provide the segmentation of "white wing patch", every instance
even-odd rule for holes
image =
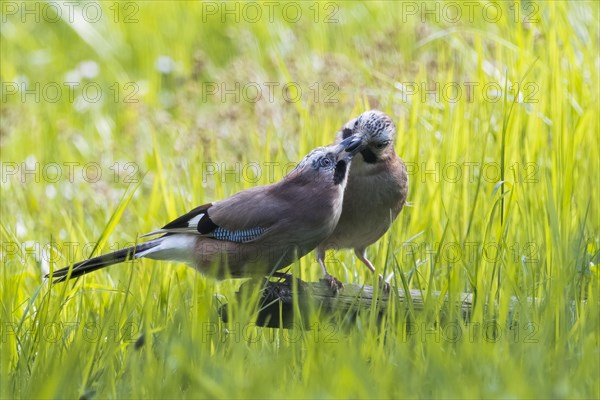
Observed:
[[[188,227],[193,228],[197,227],[198,224],[200,220],[204,217],[205,213],[200,213],[202,214],[199,214],[188,221]]]
[[[139,236],[141,238],[167,233],[183,233],[198,234],[197,227],[199,222],[205,215],[205,213],[202,213],[195,216],[188,221],[188,228],[180,227],[182,228],[163,229],[159,229],[146,234]]]

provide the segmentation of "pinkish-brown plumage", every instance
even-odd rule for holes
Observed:
[[[400,212],[406,201],[408,190],[408,177],[404,161],[395,153],[394,146],[396,131],[394,123],[385,113],[377,110],[370,110],[345,124],[336,136],[336,143],[351,137],[360,137],[365,146],[354,159],[349,174],[343,202],[342,213],[334,232],[317,248],[317,258],[322,267],[325,268],[324,257],[326,249],[337,249],[352,248],[360,260],[374,273],[376,269],[366,256],[366,248],[375,242],[385,234]]]
[[[350,138],[337,144],[315,149],[300,162],[297,167],[279,182],[269,185],[256,187],[239,192],[226,199],[198,207],[147,236],[161,234],[162,236],[139,245],[86,260],[54,272],[52,276],[58,282],[133,258],[147,257],[152,259],[182,261],[189,264],[199,271],[217,278],[257,276],[268,274],[283,268],[312,250],[322,241],[332,233],[340,217],[345,186],[352,156],[359,150],[360,139]]]

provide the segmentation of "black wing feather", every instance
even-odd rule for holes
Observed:
[[[196,226],[197,231],[202,234],[208,234],[213,232],[219,226],[210,219],[208,214],[208,210],[212,205],[212,203],[208,203],[197,207],[169,223],[162,228],[163,230],[191,228],[189,224],[191,220],[200,215],[202,215]]]
[[[220,240],[230,241],[238,243],[243,243],[255,240],[265,233],[266,229],[262,227],[256,227],[232,230],[224,228],[216,224],[209,216],[209,210],[214,204],[210,203],[198,207],[183,215],[166,225],[156,233],[174,234],[182,230],[195,230],[201,234]]]

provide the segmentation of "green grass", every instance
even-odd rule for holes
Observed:
[[[0,305],[1,332],[0,391],[1,398],[139,398],[143,397],[298,398],[319,397],[424,398],[439,397],[600,398],[599,279],[600,218],[597,194],[599,170],[599,8],[597,2],[521,2],[516,22],[512,3],[499,3],[504,14],[493,23],[480,2],[471,21],[465,5],[459,22],[451,23],[452,10],[437,4],[446,17],[411,15],[409,6],[423,7],[423,2],[362,4],[354,2],[319,3],[315,24],[315,3],[303,3],[299,22],[285,21],[279,2],[271,23],[265,5],[259,22],[211,15],[212,5],[183,2],[121,2],[117,17],[112,3],[103,3],[99,22],[52,22],[12,13],[22,2],[2,2],[1,61],[2,101],[0,137],[2,163]],[[409,202],[387,235],[369,249],[370,258],[396,285],[424,291],[426,311],[414,313],[395,303],[380,322],[373,312],[362,312],[354,322],[340,325],[341,316],[311,315],[312,331],[258,328],[254,325],[256,293],[248,293],[241,303],[234,296],[240,281],[216,282],[180,264],[143,260],[102,270],[73,283],[51,286],[41,278],[48,271],[97,253],[121,248],[199,204],[223,198],[245,188],[280,180],[287,168],[314,147],[332,142],[335,131],[348,119],[374,106],[392,115],[399,129],[396,149],[411,170]],[[373,279],[348,250],[327,255],[330,272],[347,282],[374,284]],[[444,310],[432,290],[455,298],[462,292],[474,292],[476,301],[470,323],[463,323],[454,310]],[[82,61],[94,60],[99,70],[73,90],[72,100],[65,85]],[[304,280],[318,280],[321,271],[311,254],[294,267]],[[272,97],[254,102],[251,83],[277,82]],[[103,94],[97,103],[81,102],[83,84],[99,86]],[[240,83],[239,99],[206,93],[212,83],[232,89]],[[293,81],[303,91],[300,101],[286,101],[283,86]],[[226,300],[234,312],[230,323],[221,323],[215,309]],[[175,61],[171,72],[162,74],[155,67],[161,55]],[[12,89],[25,79],[34,91],[23,96]],[[514,296],[522,302],[513,315],[508,304]],[[56,102],[53,81],[63,90]],[[132,11],[137,22],[123,22]],[[323,22],[332,11],[337,22]],[[254,177],[249,165],[262,167]],[[439,95],[422,93],[428,87]]]

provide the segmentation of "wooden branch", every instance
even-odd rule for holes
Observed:
[[[309,325],[308,317],[310,309],[319,309],[327,313],[338,313],[338,315],[355,316],[360,310],[371,310],[375,300],[377,312],[381,315],[387,310],[390,301],[396,301],[403,305],[407,311],[411,309],[416,312],[424,310],[428,297],[439,300],[441,296],[441,292],[429,292],[424,299],[423,294],[420,290],[410,290],[408,294],[404,290],[392,287],[389,292],[395,292],[398,298],[393,298],[394,293],[384,293],[380,291],[375,295],[375,288],[371,286],[363,286],[352,284],[347,284],[336,294],[332,291],[326,282],[322,280],[318,282],[304,282],[297,279],[297,306],[305,326]],[[263,284],[259,310],[256,323],[259,326],[288,328],[294,326],[294,303],[293,286],[291,280],[280,282],[262,281]],[[444,299],[443,308],[454,307],[468,321],[473,310],[473,295],[469,293],[463,293],[450,300],[446,295]],[[256,280],[243,283],[236,295],[240,302],[244,291],[257,289],[246,285],[257,285]],[[220,308],[221,317],[225,323],[229,320],[227,303]],[[520,301],[516,298],[512,298],[510,306],[511,312]]]
[[[347,284],[337,294],[332,291],[326,281],[306,282],[296,279],[293,284],[291,279],[280,282],[250,280],[242,284],[236,295],[238,301],[242,302],[248,292],[260,290],[261,294],[256,322],[257,326],[276,328],[284,328],[301,327],[311,329],[309,317],[314,309],[327,313],[342,316],[344,321],[352,320],[360,311],[375,311],[380,318],[387,310],[390,304],[398,304],[408,312],[420,312],[427,309],[434,312],[442,311],[442,324],[445,317],[452,308],[468,323],[473,312],[475,297],[470,293],[461,293],[454,296],[443,295],[438,291],[422,292],[418,290],[405,291],[394,287],[390,288],[390,293],[385,293],[370,286]],[[516,322],[524,324],[531,323],[527,319],[531,311],[527,310],[530,306],[540,303],[542,299],[531,297],[520,298],[512,296],[508,305],[509,311],[507,322],[510,326]],[[578,305],[587,306],[587,299],[570,301],[571,319],[577,320]],[[482,298],[484,314],[486,318],[495,318],[496,309]],[[220,316],[225,323],[229,320],[228,305],[224,304],[219,307]],[[303,319],[301,324],[293,319],[297,314]],[[294,297],[293,288],[298,288]],[[522,311],[520,305],[526,306]],[[293,311],[297,306],[297,312]]]

